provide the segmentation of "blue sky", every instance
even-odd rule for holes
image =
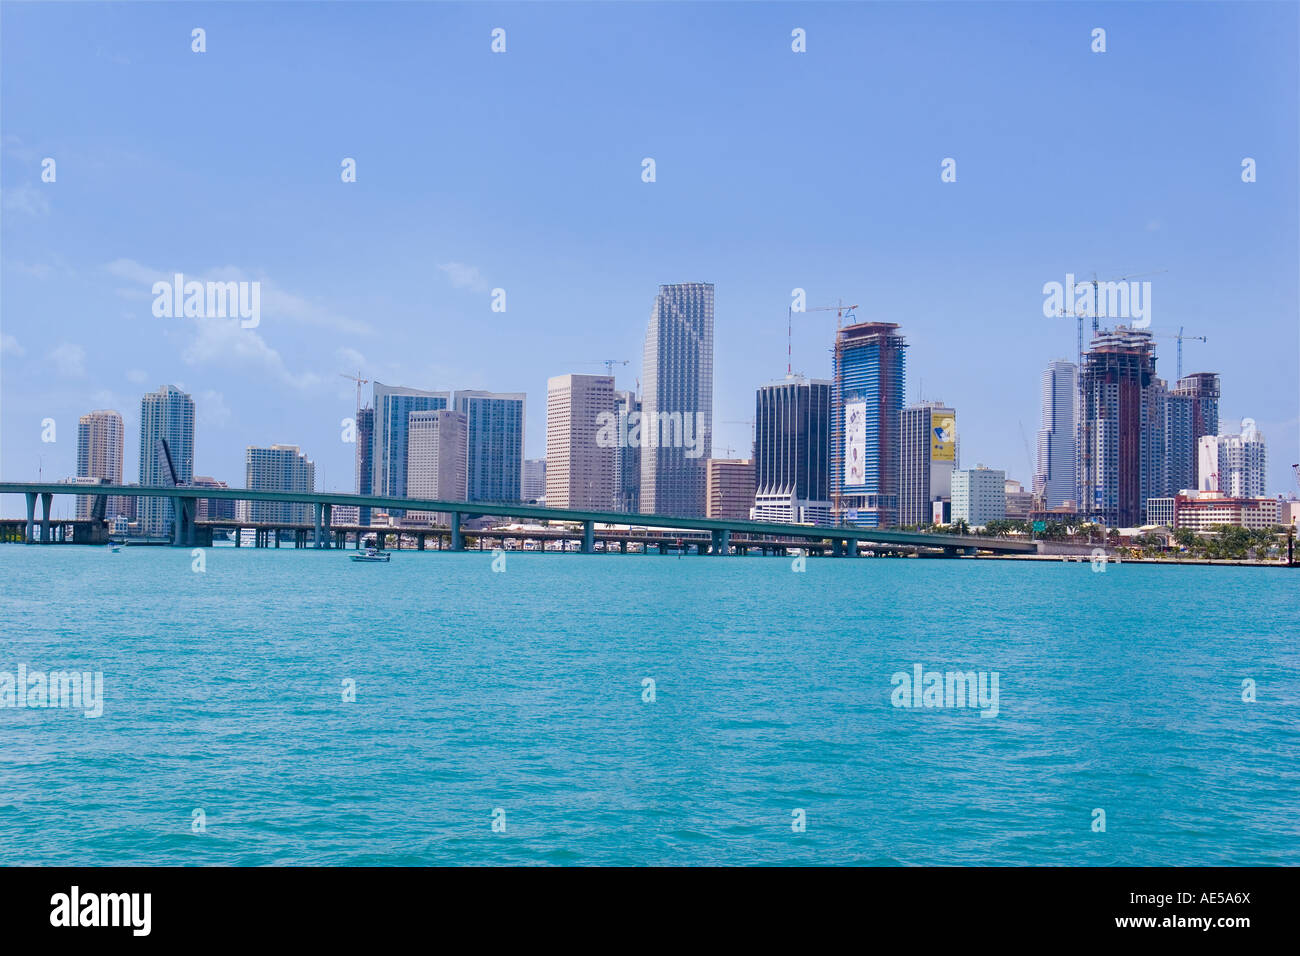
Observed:
[[[616,371],[621,388],[635,383],[649,308],[659,282],[716,283],[715,454],[747,454],[754,387],[784,375],[790,289],[806,288],[810,305],[856,301],[859,317],[899,322],[909,342],[908,392],[955,406],[965,465],[985,463],[1029,483],[1042,366],[1075,353],[1073,321],[1042,316],[1044,282],[1153,271],[1152,329],[1208,335],[1208,344],[1187,343],[1185,369],[1221,372],[1224,422],[1254,417],[1270,442],[1270,493],[1294,489],[1289,463],[1300,460],[1300,247],[1297,240],[1297,4],[975,3],[3,4],[2,355],[0,472],[10,481],[75,472],[76,417],[92,408],[117,407],[127,420],[126,478],[136,478],[139,395],[171,382],[192,391],[198,405],[195,471],[242,485],[246,444],[297,443],[316,461],[320,488],[351,489],[353,447],[341,441],[339,420],[352,414],[355,390],[340,371],[412,386],[528,392],[528,457],[543,457],[547,376],[600,370],[603,358],[632,360]],[[259,279],[264,299],[259,328],[151,315],[153,276]],[[827,377],[834,315],[796,316],[794,368]],[[1160,339],[1158,371],[1174,378],[1174,340]],[[57,159],[57,183],[41,183],[41,158]],[[191,28],[207,30],[207,53],[190,52]],[[340,182],[342,158],[357,159],[357,183]],[[1241,182],[1242,157],[1258,161],[1258,182]],[[1107,53],[1090,52],[1092,28],[1107,30]],[[957,183],[939,181],[944,157],[957,159]],[[506,29],[507,53],[490,52],[492,28]],[[507,312],[490,311],[490,289],[506,289]],[[807,53],[790,52],[793,28],[807,30]],[[57,442],[41,443],[42,418],[57,422]],[[657,182],[641,182],[642,158],[655,158]]]

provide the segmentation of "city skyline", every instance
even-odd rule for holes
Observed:
[[[353,489],[356,447],[340,440],[340,420],[355,415],[355,391],[336,374],[345,371],[440,392],[489,387],[529,393],[523,454],[537,458],[545,445],[544,381],[553,374],[593,372],[606,357],[636,361],[642,343],[644,303],[662,277],[706,276],[717,286],[714,447],[746,447],[754,389],[785,369],[785,314],[795,288],[813,305],[859,301],[858,318],[899,323],[913,353],[905,403],[939,396],[961,409],[965,447],[1029,486],[1034,470],[1020,438],[1036,428],[1040,369],[1074,352],[1074,321],[1041,316],[1043,284],[1070,273],[1166,270],[1154,279],[1153,331],[1207,334],[1210,343],[1185,343],[1184,374],[1213,369],[1224,381],[1223,426],[1253,417],[1270,442],[1269,493],[1289,491],[1297,448],[1295,295],[1288,282],[1296,260],[1294,183],[1275,173],[1296,166],[1295,138],[1275,116],[1296,111],[1293,85],[1264,107],[1249,92],[1273,81],[1268,69],[1294,70],[1294,23],[1258,9],[1193,9],[1179,21],[1186,32],[1251,39],[1252,57],[1230,48],[1209,63],[1185,64],[1159,10],[1113,9],[1106,81],[1069,12],[1033,7],[1010,17],[957,9],[758,10],[719,53],[718,40],[738,27],[724,12],[662,10],[644,18],[645,42],[619,41],[629,67],[601,97],[626,97],[634,108],[598,138],[535,101],[502,117],[512,131],[450,153],[431,136],[370,127],[361,108],[383,88],[365,79],[344,97],[345,136],[325,135],[311,115],[290,120],[305,145],[291,148],[262,129],[229,131],[231,147],[258,140],[247,158],[198,158],[154,130],[155,108],[171,109],[173,97],[214,98],[228,81],[253,90],[269,45],[304,69],[290,93],[320,108],[320,63],[352,13],[329,9],[291,42],[256,9],[223,11],[212,34],[240,32],[241,45],[213,44],[221,78],[183,43],[165,64],[189,80],[158,90],[154,57],[190,28],[184,12],[105,11],[92,5],[79,10],[14,9],[4,55],[45,92],[40,103],[6,103],[3,171],[4,223],[0,474],[10,478],[75,474],[74,423],[90,409],[117,408],[130,435],[143,386],[169,382],[195,395],[198,469],[229,481],[242,473],[245,446],[294,442],[313,455],[322,489]],[[503,94],[604,21],[505,7],[458,25],[443,67],[474,78],[464,100],[432,104],[487,134],[480,108]],[[896,105],[880,103],[839,56],[851,38],[921,24],[941,72],[919,89],[944,89],[942,136],[919,94],[901,89]],[[149,290],[174,274],[263,282],[261,324],[153,317]],[[867,148],[866,133],[847,131],[843,147],[820,149],[763,135],[770,128],[815,129],[832,115],[810,95],[831,83],[853,91],[896,149]],[[687,119],[687,132],[664,132],[665,108],[636,95],[639,69],[669,37],[687,75],[650,72]],[[791,330],[795,371],[830,378],[828,312],[797,315]],[[1110,135],[1063,150],[1037,145],[1048,116],[1106,107]],[[763,107],[718,120],[717,68],[690,65],[704,48],[731,64]],[[1212,125],[1227,144],[1215,164],[1164,147],[1133,152],[1156,116],[1169,143]],[[991,92],[1006,101],[1005,141],[960,118]],[[1022,52],[1031,33],[1037,44],[1000,81],[965,72],[1004,46]],[[505,10],[516,26],[509,54],[493,59],[475,31]],[[425,68],[411,50],[388,51],[372,76],[409,76]],[[519,183],[516,164],[496,155],[504,134],[532,144],[523,163],[538,178]],[[108,191],[138,210],[119,230],[101,228]],[[379,21],[428,28],[438,11],[386,9]],[[395,147],[444,164],[433,177],[392,159]],[[1173,383],[1174,340],[1157,339],[1157,374]],[[862,227],[843,219],[843,200],[853,191],[872,213]],[[363,142],[356,184],[340,183],[337,165]],[[791,16],[810,31],[807,55],[788,51]],[[896,52],[882,48],[871,70],[914,71]],[[1260,178],[1247,185],[1230,151],[1259,159]],[[575,63],[549,93],[579,89],[587,74]],[[729,143],[761,140],[764,149],[733,164]],[[83,120],[87,84],[103,95],[92,123]],[[84,130],[76,140],[43,140],[45,126]],[[60,160],[57,183],[40,182],[42,157]],[[940,160],[957,156],[957,182],[941,183]],[[266,167],[286,168],[288,178],[268,193]],[[682,229],[686,210],[708,218],[706,230]],[[43,419],[59,423],[58,442],[40,441]],[[1135,105],[1125,79],[1141,75],[1145,92]],[[636,371],[618,368],[616,389],[631,389]],[[644,156],[657,159],[655,182],[641,180]],[[507,292],[506,312],[491,310],[496,287]],[[596,144],[581,157],[565,143]],[[204,192],[179,188],[198,175]]]

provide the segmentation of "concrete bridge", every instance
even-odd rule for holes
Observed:
[[[246,489],[169,486],[76,485],[61,483],[0,482],[0,494],[22,494],[26,499],[25,542],[50,542],[52,497],[57,494],[96,497],[95,511],[102,515],[102,504],[109,496],[169,498],[172,506],[172,545],[179,547],[210,546],[212,529],[242,526],[239,521],[223,520],[199,523],[195,520],[198,499],[307,504],[312,507],[311,546],[329,547],[332,509],[340,505],[386,511],[399,510],[441,513],[450,516],[446,532],[450,550],[464,550],[465,518],[484,516],[571,523],[581,527],[569,537],[579,537],[582,553],[595,553],[596,524],[663,530],[665,538],[675,538],[674,532],[707,532],[707,554],[726,555],[733,546],[733,538],[761,545],[763,538],[829,552],[835,556],[857,556],[863,544],[874,551],[896,549],[935,551],[951,557],[983,551],[1005,554],[1037,554],[1037,542],[967,535],[937,534],[840,526],[834,527],[550,508],[514,502],[458,502],[342,493],[255,491]],[[420,529],[365,528],[364,532],[418,534]],[[36,504],[39,498],[42,511],[37,538]],[[499,539],[503,532],[468,532]],[[506,537],[528,537],[523,531]]]

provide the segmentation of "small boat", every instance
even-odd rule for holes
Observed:
[[[121,544],[115,543],[111,545],[111,553],[120,553],[122,548]]]
[[[350,556],[350,560],[356,562],[389,562],[390,556],[388,552],[373,548],[367,548],[365,553],[358,553]]]

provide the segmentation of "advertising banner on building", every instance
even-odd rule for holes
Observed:
[[[931,442],[931,452],[930,456],[932,461],[955,462],[955,417],[950,414],[932,417]]]
[[[865,433],[866,403],[859,402],[845,404],[845,444],[844,481],[846,486],[862,486],[865,481]]]

